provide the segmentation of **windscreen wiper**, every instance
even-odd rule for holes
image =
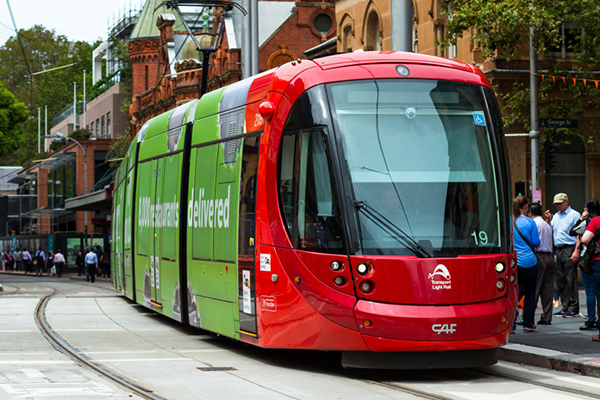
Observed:
[[[412,251],[417,256],[421,258],[430,258],[433,256],[415,240],[386,217],[376,210],[368,206],[365,201],[355,201],[354,204],[355,208],[382,230],[390,235],[400,243]]]

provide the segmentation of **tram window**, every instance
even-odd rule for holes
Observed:
[[[279,175],[280,176],[279,187],[281,206],[285,216],[288,230],[295,248],[313,251],[340,253],[344,251],[338,201],[331,173],[327,138],[323,128],[297,131],[292,135],[284,136],[281,147]]]

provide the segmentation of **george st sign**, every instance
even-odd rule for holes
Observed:
[[[578,128],[578,120],[574,119],[564,119],[544,118],[540,118],[540,127],[555,128],[561,128],[574,129]]]

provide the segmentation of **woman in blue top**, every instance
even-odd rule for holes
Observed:
[[[518,268],[517,273],[519,288],[519,301],[524,295],[523,316],[523,330],[526,332],[534,332],[537,328],[534,322],[536,303],[536,288],[538,269],[537,262],[537,258],[533,250],[540,245],[540,240],[536,224],[533,220],[526,216],[528,209],[528,198],[522,195],[517,197],[513,201],[514,233],[514,246],[517,253],[517,264]],[[517,326],[513,326],[513,334]]]

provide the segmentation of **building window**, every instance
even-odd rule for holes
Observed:
[[[96,121],[96,128],[94,136],[97,137],[99,137],[100,121],[98,118]]]
[[[352,52],[353,48],[352,39],[352,26],[348,25],[343,28],[342,45],[342,51],[345,52]]]
[[[380,38],[380,23],[378,14],[374,11],[369,14],[367,21],[366,38],[366,46],[365,50],[370,51],[378,51],[382,50]]]
[[[145,66],[145,90],[148,90],[149,78],[149,71],[148,66]]]
[[[576,22],[564,22],[561,26],[561,37],[559,45],[550,50],[558,57],[563,59],[572,58],[576,53],[577,48],[581,43],[581,36],[582,38],[584,33],[583,31]]]
[[[94,121],[92,121],[90,125],[90,130],[91,136],[94,136],[94,124],[95,126]]]
[[[101,128],[100,137],[105,137],[105,115],[101,116]]]
[[[106,136],[107,138],[111,138],[111,114],[109,111],[106,115],[106,131],[107,135]]]
[[[331,28],[333,24],[332,18],[327,14],[322,13],[324,14],[319,14],[314,20],[314,27],[322,34],[328,32]]]

